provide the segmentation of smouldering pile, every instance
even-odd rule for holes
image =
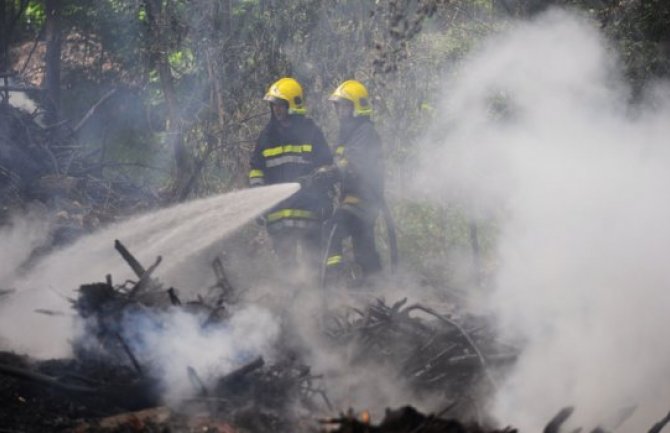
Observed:
[[[160,257],[146,270],[118,240],[115,246],[139,278],[116,286],[109,275],[106,282],[82,285],[77,299],[72,301],[75,310],[86,325],[85,335],[73,343],[75,359],[35,362],[8,354],[2,358],[7,362],[0,363],[0,392],[5,391],[0,397],[11,401],[15,409],[6,421],[14,428],[30,431],[48,428],[70,426],[74,418],[94,418],[156,407],[163,404],[161,379],[155,377],[151,359],[146,359],[134,352],[122,334],[129,311],[153,321],[162,316],[153,313],[169,309],[178,309],[203,319],[199,324],[203,329],[223,324],[229,319],[228,308],[235,298],[220,261],[214,263],[217,282],[210,290],[211,302],[201,296],[194,302],[182,302],[173,288],[166,289],[151,275],[161,262]],[[319,380],[295,358],[287,358],[268,366],[260,356],[211,382],[205,383],[197,369],[190,367],[184,372],[192,386],[191,392],[183,397],[179,409],[204,414],[209,421],[226,420],[253,431],[289,431],[296,421],[296,409],[312,410],[319,405],[327,404],[325,393],[314,385]],[[160,328],[162,324],[157,320],[153,325]],[[37,396],[34,400],[27,399],[23,396]],[[28,414],[37,410],[36,417]],[[38,413],[41,406],[45,413]],[[170,417],[176,423],[178,418]]]
[[[364,309],[350,308],[343,313],[330,316],[326,333],[338,344],[347,344],[353,347],[351,363],[369,363],[380,366],[387,366],[389,371],[395,372],[398,381],[403,381],[416,395],[427,395],[460,407],[458,412],[467,414],[466,407],[480,400],[477,392],[495,387],[495,374],[515,360],[517,353],[516,349],[499,341],[488,322],[480,317],[468,316],[456,319],[420,304],[406,305],[406,298],[390,306],[378,299]]]
[[[6,397],[19,409],[45,408],[42,417],[20,417],[20,409],[9,422],[16,428],[30,430],[37,425],[42,429],[56,418],[61,425],[71,425],[75,419],[103,419],[106,426],[142,419],[142,425],[159,424],[175,431],[187,431],[193,416],[212,424],[241,427],[253,432],[270,431],[276,432],[314,429],[305,420],[306,414],[322,414],[334,410],[325,392],[322,378],[315,376],[294,351],[288,350],[269,366],[260,355],[238,363],[238,368],[212,379],[191,366],[174,374],[186,376],[191,387],[179,397],[178,414],[167,408],[160,409],[164,403],[165,378],[156,376],[156,362],[128,332],[136,322],[129,323],[129,318],[141,318],[144,325],[166,332],[161,313],[179,311],[196,319],[200,330],[227,326],[233,317],[233,307],[241,301],[227,278],[221,260],[214,261],[216,283],[194,301],[183,302],[174,288],[166,288],[152,276],[161,263],[161,256],[147,269],[117,240],[115,247],[138,278],[115,286],[110,275],[105,282],[82,285],[73,306],[86,331],[82,337],[73,342],[74,359],[35,363],[21,358],[5,357],[11,361],[0,364],[0,384],[8,384]],[[497,368],[509,364],[516,358],[514,349],[499,343],[487,322],[475,317],[453,318],[419,304],[406,306],[406,299],[389,306],[378,299],[361,309],[351,308],[344,314],[328,314],[323,331],[332,346],[351,348],[350,366],[372,363],[394,372],[397,381],[417,395],[435,399],[436,405],[447,407],[459,416],[469,416],[467,408],[477,401],[479,388],[492,386]],[[345,417],[335,424],[343,431],[416,431],[412,430],[387,430],[382,424],[382,430],[359,430],[355,418]],[[429,425],[428,431],[454,431],[438,429],[461,424],[438,422],[421,415],[423,421],[412,428]],[[417,421],[419,412],[406,410],[392,413],[391,419]],[[22,406],[15,402],[27,395],[37,396]],[[142,411],[138,414],[124,414],[129,411]]]

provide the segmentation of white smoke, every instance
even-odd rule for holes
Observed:
[[[33,210],[21,215],[16,214],[11,217],[9,224],[0,228],[0,290],[6,290],[10,289],[13,281],[16,278],[21,266],[24,265],[35,249],[45,246],[49,240],[50,231],[51,225],[49,220],[41,212]]]
[[[499,316],[504,331],[527,342],[520,361],[495,398],[493,411],[501,421],[525,431],[539,431],[562,406],[576,405],[575,423],[588,428],[605,421],[624,405],[637,404],[640,409],[624,426],[628,431],[648,428],[670,408],[670,349],[664,332],[670,327],[670,273],[665,259],[670,243],[670,141],[670,92],[666,82],[653,87],[653,98],[635,107],[629,105],[630,90],[623,82],[613,52],[592,22],[565,12],[552,11],[528,23],[519,23],[478,51],[464,65],[445,96],[443,123],[436,133],[444,134],[437,148],[433,140],[421,171],[431,175],[416,184],[436,196],[463,194],[483,208],[504,215],[498,243],[500,265],[489,306]],[[492,110],[492,101],[505,108]]]
[[[199,315],[180,309],[150,312],[146,311],[128,313],[122,320],[124,325],[122,335],[135,355],[144,362],[144,367],[149,367],[151,375],[160,379],[164,397],[169,404],[178,404],[184,399],[199,393],[187,374],[188,367],[193,368],[205,385],[211,390],[216,380],[258,357],[263,356],[266,361],[273,353],[273,345],[278,337],[280,328],[278,321],[268,310],[252,305],[233,312],[229,320],[202,327],[208,316]]]

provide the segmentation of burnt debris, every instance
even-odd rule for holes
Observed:
[[[0,432],[67,431],[245,432],[438,433],[516,433],[512,427],[500,429],[481,417],[483,394],[490,394],[498,380],[517,358],[516,348],[499,341],[489,321],[470,315],[443,314],[421,303],[408,304],[406,298],[390,305],[378,298],[366,305],[326,313],[321,330],[325,340],[335,350],[348,355],[349,367],[374,366],[394,375],[390,378],[424,401],[429,399],[444,410],[427,415],[410,406],[389,410],[378,424],[372,423],[368,412],[357,416],[352,409],[336,418],[318,419],[337,410],[329,399],[327,379],[315,373],[300,358],[300,353],[283,339],[272,358],[258,354],[237,360],[237,367],[215,377],[190,365],[167,380],[186,380],[176,401],[165,401],[165,378],[157,374],[156,360],[129,331],[137,322],[165,332],[165,314],[178,312],[194,319],[202,331],[227,327],[241,298],[225,273],[225,262],[218,258],[213,264],[216,283],[194,299],[183,299],[178,289],[164,286],[156,275],[161,266],[160,256],[147,268],[119,240],[113,245],[132,270],[136,279],[116,284],[110,274],[101,282],[81,285],[71,307],[86,331],[72,343],[73,358],[37,361],[15,354],[0,351]],[[594,428],[593,432],[612,432],[635,411],[635,406],[620,409],[612,423]],[[543,430],[548,433],[558,433],[573,411],[570,406],[558,412]],[[660,433],[670,419],[670,414],[649,429],[651,433]],[[57,314],[46,310],[36,310],[43,314]]]
[[[198,319],[201,327],[224,326],[230,317],[229,308],[236,297],[226,275],[221,261],[217,260],[214,265],[217,283],[209,289],[207,297],[199,296],[195,300],[183,301],[175,288],[165,289],[160,281],[152,275],[161,263],[160,256],[151,267],[145,268],[119,240],[114,246],[134,272],[137,280],[114,285],[111,276],[107,276],[106,281],[82,285],[72,303],[76,315],[83,321],[86,332],[73,343],[74,358],[37,362],[7,353],[0,353],[0,399],[6,400],[11,411],[0,410],[0,423],[21,431],[40,431],[71,427],[82,419],[112,417],[131,411],[140,411],[162,406],[163,382],[155,375],[154,360],[145,353],[133,349],[124,330],[129,328],[127,321],[129,317],[140,317],[159,329],[162,325],[160,313],[179,310]],[[182,396],[180,408],[188,412],[206,413],[206,418],[215,421],[230,420],[253,431],[291,431],[297,409],[314,410],[318,407],[327,407],[328,401],[317,377],[311,374],[310,369],[291,356],[270,364],[258,356],[213,382],[205,383],[196,369],[189,366],[183,373],[192,385],[191,391]],[[176,414],[170,421],[175,425],[184,421]],[[35,408],[43,404],[36,417],[30,415]]]
[[[468,316],[457,318],[441,314],[422,304],[406,305],[407,298],[389,306],[379,298],[362,309],[350,308],[328,318],[325,332],[336,344],[347,345],[350,349],[352,364],[372,364],[385,367],[417,395],[427,396],[454,404],[454,410],[465,416],[470,416],[477,407],[472,407],[473,402],[481,401],[480,393],[496,388],[496,375],[501,373],[516,360],[517,349],[498,341],[491,325],[480,317]]]

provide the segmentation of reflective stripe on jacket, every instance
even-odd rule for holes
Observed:
[[[321,166],[333,164],[332,154],[323,134],[319,127],[311,119],[301,115],[291,115],[289,126],[283,126],[273,118],[264,129],[260,135],[250,161],[249,182],[250,186],[266,185],[289,182],[296,182],[301,177],[309,175]],[[268,225],[283,220],[302,221],[306,219],[297,217],[295,211],[312,212],[311,220],[321,219],[325,209],[330,205],[330,200],[326,194],[313,188],[303,188],[297,193],[271,210],[268,215],[277,214],[276,218],[272,221],[268,218]],[[294,223],[296,227],[304,223]]]

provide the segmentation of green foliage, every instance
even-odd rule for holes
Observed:
[[[190,48],[184,48],[173,52],[168,55],[168,61],[173,71],[177,77],[187,74],[191,74],[196,72],[196,64],[194,54]]]
[[[24,15],[26,24],[35,28],[40,28],[44,25],[46,18],[46,14],[44,5],[42,1],[30,1],[27,6]]]
[[[571,0],[570,4],[585,11],[601,23],[604,30],[614,44],[626,70],[626,74],[635,91],[639,92],[649,81],[657,78],[668,77],[670,73],[670,2],[663,0],[653,0],[622,2],[604,2],[594,6],[586,2],[575,0]]]

